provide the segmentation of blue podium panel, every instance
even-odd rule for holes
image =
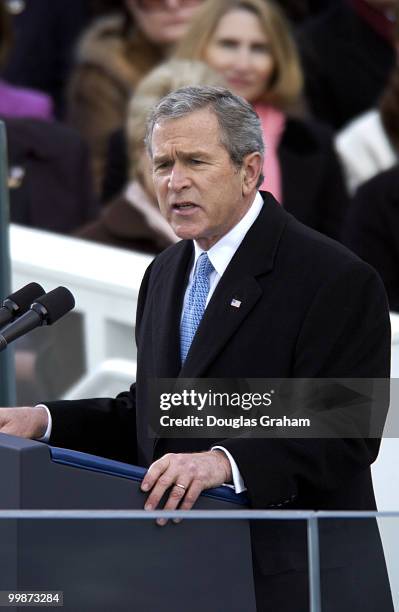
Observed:
[[[96,520],[46,521],[20,521],[18,528],[18,587],[23,590],[46,591],[62,590],[64,597],[64,610],[106,612],[126,611],[181,612],[241,612],[256,609],[248,592],[253,575],[243,567],[245,556],[242,539],[239,534],[241,522],[226,521],[222,526],[221,521],[184,521],[178,525],[169,524],[162,528],[149,521]],[[0,577],[1,589],[9,588]]]
[[[240,520],[186,520],[177,525],[172,522],[161,528],[153,520],[78,520],[14,520],[0,521],[0,590],[12,589],[42,591],[62,590],[64,594],[63,610],[73,612],[86,611],[111,612],[133,610],[149,612],[255,612],[251,546],[248,522]],[[53,449],[44,444],[0,434],[0,509],[142,509],[146,500],[139,486],[145,470],[117,462],[61,449]],[[242,508],[243,499],[224,487],[202,494],[195,509],[221,510]]]

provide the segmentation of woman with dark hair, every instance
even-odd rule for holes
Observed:
[[[99,192],[102,182],[107,144],[110,134],[122,126],[125,120],[128,101],[142,77],[167,57],[174,45],[181,37],[200,4],[202,0],[123,0],[120,4],[120,13],[98,20],[86,31],[81,40],[76,53],[76,65],[70,81],[68,95],[68,121],[77,128],[90,145],[96,186]]]
[[[329,130],[316,122],[305,120],[302,108],[302,90],[303,80],[297,51],[287,22],[278,6],[270,0],[207,0],[201,7],[176,50],[176,57],[202,60],[222,75],[231,90],[252,103],[261,120],[265,138],[266,152],[263,172],[265,177],[262,188],[271,192],[282,205],[304,223],[334,238],[339,237],[347,202],[347,197],[339,164],[332,145]]]
[[[0,80],[0,116],[10,118],[24,117],[25,118],[35,118],[47,120],[52,119],[53,115],[53,104],[51,98],[45,94],[36,90],[19,87],[13,85],[4,80]],[[9,52],[12,46],[12,31],[10,18],[4,1],[0,0],[0,70],[3,70]]]

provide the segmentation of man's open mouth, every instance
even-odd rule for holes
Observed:
[[[197,205],[189,202],[184,202],[186,203],[180,203],[174,204],[172,205],[172,209],[177,211],[188,210],[193,209],[197,207]]]

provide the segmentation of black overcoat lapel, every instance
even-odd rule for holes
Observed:
[[[272,269],[281,234],[289,217],[281,208],[270,194],[263,194],[265,203],[257,219],[248,232],[218,284],[205,312],[196,334],[185,362],[180,372],[180,377],[185,378],[202,377],[216,356],[222,351],[231,336],[237,333],[242,323],[250,313],[262,295],[262,290],[258,280],[259,276],[269,273]]]
[[[180,351],[180,321],[184,295],[188,280],[194,253],[192,241],[184,241],[168,260],[164,264],[158,276],[153,294],[154,298],[152,325],[152,345],[154,349],[155,376],[159,378],[176,378],[181,368]]]

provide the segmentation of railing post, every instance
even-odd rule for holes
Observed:
[[[9,246],[9,207],[7,181],[7,158],[6,133],[4,123],[0,121],[0,298],[7,296],[10,292],[11,280]],[[8,349],[0,354],[0,406],[4,406],[15,405],[16,400],[14,363],[12,350]]]
[[[319,543],[318,520],[316,516],[307,518],[308,559],[309,577],[310,612],[321,612],[321,600],[320,577],[320,558]]]

